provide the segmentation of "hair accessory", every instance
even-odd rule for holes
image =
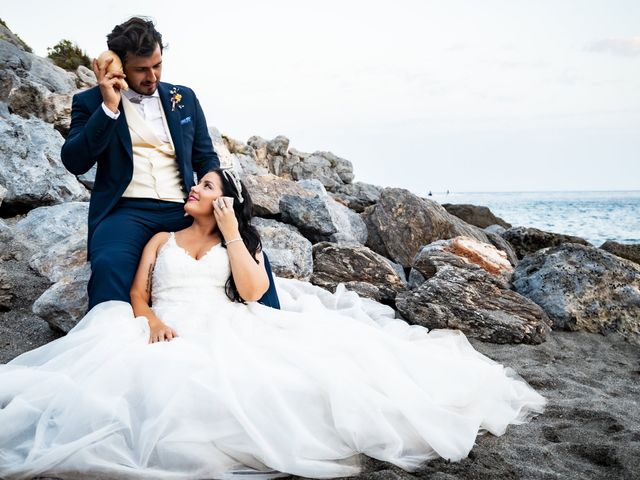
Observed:
[[[239,178],[233,169],[233,167],[228,167],[221,169],[224,176],[234,185],[239,203],[243,203],[244,200],[242,196],[242,185]]]

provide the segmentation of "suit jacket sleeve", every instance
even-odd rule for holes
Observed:
[[[205,117],[203,111],[197,98],[194,93],[195,108],[196,110],[195,134],[192,149],[192,162],[193,170],[197,173],[198,180],[206,174],[210,169],[218,168],[220,164],[218,156],[214,150],[212,141],[209,134]]]
[[[97,108],[90,108],[82,94],[77,94],[73,96],[70,130],[61,151],[61,159],[66,168],[73,174],[78,175],[85,173],[92,167],[111,142],[112,136],[116,134],[116,127],[117,121],[110,118],[106,115],[101,107],[101,99],[97,104]]]

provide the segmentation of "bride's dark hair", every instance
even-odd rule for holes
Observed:
[[[250,223],[253,216],[253,203],[249,194],[243,182],[239,181],[241,191],[238,193],[235,183],[224,174],[224,169],[216,168],[208,171],[207,173],[216,172],[221,179],[223,195],[234,198],[233,206],[235,215],[238,221],[239,233],[248,250],[256,262],[260,263],[256,256],[262,249],[262,245],[259,233],[255,227]],[[245,303],[239,294],[231,274],[226,282],[225,289],[227,296],[233,301]],[[226,244],[222,244],[226,249]],[[244,200],[240,202],[239,198]]]

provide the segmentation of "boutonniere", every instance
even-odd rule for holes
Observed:
[[[181,109],[185,106],[180,104],[182,97],[182,96],[179,92],[178,94],[179,90],[176,86],[171,91],[170,89],[171,99],[172,111],[175,111],[176,106]]]

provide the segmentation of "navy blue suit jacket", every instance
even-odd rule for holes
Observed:
[[[122,104],[119,107],[120,115],[116,121],[106,115],[101,106],[103,99],[98,86],[74,95],[73,99],[70,131],[62,148],[61,155],[62,162],[71,173],[78,175],[85,173],[97,162],[97,170],[89,207],[88,238],[89,244],[97,225],[114,207],[131,181],[133,173],[133,161],[132,142]],[[191,89],[183,86],[175,86],[182,96],[180,103],[183,107],[172,110],[170,91],[174,86],[161,81],[157,87],[176,152],[176,159],[185,192],[189,192],[194,183],[194,171],[200,179],[208,170],[219,167],[219,160],[208,132],[204,114],[195,95]]]

